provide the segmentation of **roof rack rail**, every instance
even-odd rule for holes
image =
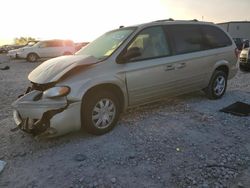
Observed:
[[[178,21],[187,21],[185,22],[190,21],[188,22],[192,21],[195,22],[199,22],[199,20],[195,19],[191,19],[193,20],[175,20]]]
[[[174,21],[174,19],[170,18],[169,19],[157,20],[152,22],[159,22],[170,21]]]

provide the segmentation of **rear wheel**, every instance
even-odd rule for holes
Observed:
[[[38,55],[34,53],[30,53],[29,55],[28,53],[27,60],[27,61],[32,62],[36,62],[38,58]]]
[[[101,135],[106,133],[113,129],[117,122],[119,117],[120,112],[120,108],[119,101],[115,95],[111,92],[107,91],[95,91],[97,92],[92,92],[87,95],[84,99],[84,100],[82,104],[82,120],[83,126],[86,130],[88,132],[97,135]]]
[[[224,71],[218,70],[216,70],[213,74],[209,83],[208,87],[204,89],[204,91],[210,100],[211,99],[217,99],[221,98],[224,94],[226,90],[227,84],[227,75]]]

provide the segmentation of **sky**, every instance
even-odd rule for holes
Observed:
[[[7,43],[11,43],[12,39],[16,37],[33,37],[37,39],[70,39],[78,42],[91,41],[105,32],[117,28],[122,25],[127,26],[148,22],[156,20],[169,18],[185,20],[195,19],[218,23],[232,21],[250,21],[250,0],[209,0],[205,1],[195,0],[5,0],[1,2],[0,13],[1,22],[0,27],[0,45]]]

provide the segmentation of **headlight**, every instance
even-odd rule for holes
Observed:
[[[54,98],[58,97],[65,96],[70,92],[70,88],[66,86],[57,86],[52,88],[51,88],[43,92],[44,96],[48,98]]]

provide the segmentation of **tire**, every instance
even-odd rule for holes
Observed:
[[[29,55],[28,53],[27,60],[27,61],[32,62],[36,62],[38,58],[38,55],[34,53],[30,53]]]
[[[246,66],[240,65],[240,70],[244,72],[249,72],[250,70],[250,66]]]
[[[118,98],[116,97],[114,93],[107,91],[94,90],[96,91],[88,94],[87,95],[84,99],[82,105],[82,124],[84,129],[88,132],[92,134],[99,135],[105,134],[113,129],[117,122],[120,114],[120,106]]]
[[[212,76],[210,81],[208,87],[204,89],[204,91],[209,99],[215,100],[216,99],[220,99],[224,94],[226,90],[227,84],[227,74],[223,71],[219,70],[215,70],[215,71]]]

